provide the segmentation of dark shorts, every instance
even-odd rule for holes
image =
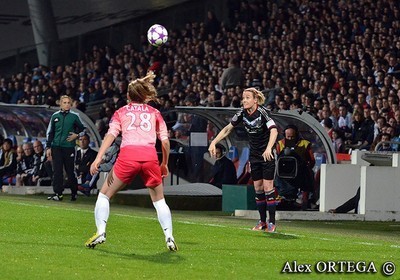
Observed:
[[[271,160],[273,161],[259,162],[252,162],[250,163],[251,171],[251,176],[253,181],[256,181],[264,179],[267,180],[273,180],[275,175],[275,160]]]

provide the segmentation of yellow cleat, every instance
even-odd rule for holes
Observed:
[[[97,244],[101,244],[105,242],[106,240],[106,234],[105,232],[101,234],[94,234],[85,244],[86,247],[94,249]]]

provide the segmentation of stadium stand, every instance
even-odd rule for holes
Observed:
[[[26,63],[24,69],[7,76],[0,76],[0,102],[56,105],[55,101],[62,94],[71,95],[76,101],[75,106],[89,113],[94,121],[101,120],[107,123],[117,106],[112,97],[116,94],[124,96],[127,82],[144,74],[151,67],[158,75],[156,84],[166,102],[158,106],[165,116],[176,105],[184,106],[187,96],[194,96],[201,106],[213,107],[218,106],[239,107],[242,88],[238,86],[222,90],[219,80],[230,58],[237,58],[245,79],[243,87],[258,86],[265,94],[268,101],[267,106],[274,111],[295,108],[299,108],[321,121],[330,117],[335,128],[344,130],[343,143],[355,143],[364,136],[356,133],[358,128],[376,137],[392,127],[393,138],[400,135],[400,111],[399,107],[400,85],[400,30],[400,11],[399,2],[387,0],[369,1],[308,1],[302,2],[292,0],[288,1],[241,1],[240,5],[228,6],[228,18],[224,17],[223,13],[214,13],[219,24],[211,24],[207,21],[188,21],[169,30],[170,36],[166,45],[158,49],[148,45],[144,37],[127,40],[121,48],[106,45],[94,44],[80,57],[62,65],[45,66]],[[351,115],[352,129],[340,127],[341,120],[338,112],[340,105],[345,105]],[[364,116],[356,120],[352,116],[358,111]]]

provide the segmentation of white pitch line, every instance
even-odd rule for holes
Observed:
[[[336,239],[329,238],[317,237],[311,237],[311,238],[324,241],[332,241],[336,242],[338,240]]]
[[[51,208],[50,206],[42,205],[37,205],[25,203],[15,202],[8,202],[7,200],[7,203],[17,205],[27,206],[34,207],[32,206],[43,208]]]
[[[381,246],[381,244],[372,243],[368,242],[355,242],[353,243],[362,245],[373,246]]]
[[[201,223],[189,221],[177,220],[173,221],[184,224],[188,224],[213,227],[228,228],[233,228],[243,230],[252,230],[249,228],[231,227],[223,225],[218,224],[206,223]],[[123,217],[136,218],[141,219],[152,220],[157,221],[157,218],[151,217],[136,216],[131,214],[124,214],[116,213],[112,215]],[[34,207],[47,208],[51,208],[51,206],[32,204],[17,202],[12,202],[6,201],[6,203],[25,206]],[[58,207],[64,210],[69,211],[84,212],[93,213],[93,210],[86,210],[80,209],[68,208]],[[387,246],[383,244],[372,243],[368,242],[355,242],[353,243],[369,246]],[[289,233],[277,232],[273,234],[277,234],[302,238],[307,236]],[[325,241],[330,241],[337,242],[337,239],[318,237],[308,237],[313,239]],[[389,245],[389,247],[394,248],[400,248],[400,245],[396,245],[392,244],[394,245]],[[338,223],[328,223],[331,224],[340,224]],[[396,224],[391,226],[397,226]],[[343,242],[343,240],[340,241]]]

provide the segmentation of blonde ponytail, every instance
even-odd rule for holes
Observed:
[[[243,92],[248,91],[252,93],[254,98],[257,99],[259,105],[263,105],[264,104],[266,99],[263,93],[255,88],[251,87],[253,88],[247,88],[243,90],[245,91]]]
[[[145,103],[151,100],[157,101],[156,100],[157,93],[156,89],[153,84],[154,80],[156,76],[155,75],[152,71],[149,71],[145,77],[137,79],[128,84],[128,96],[130,101],[133,101],[141,103]]]

